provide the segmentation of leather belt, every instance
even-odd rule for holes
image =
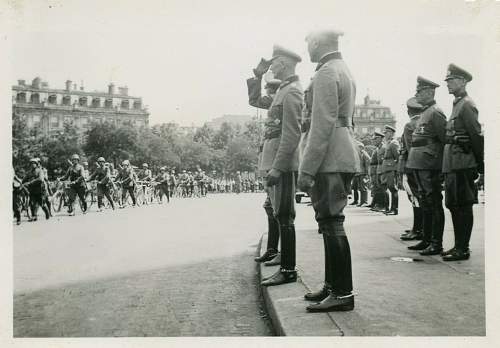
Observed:
[[[281,136],[281,130],[277,130],[277,131],[270,132],[270,133],[265,135],[264,138],[264,139],[269,140],[275,138],[277,138]]]
[[[352,121],[353,120],[349,117],[338,117],[336,123],[335,127],[338,128],[348,127],[352,127],[353,126]]]

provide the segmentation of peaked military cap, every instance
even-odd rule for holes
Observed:
[[[282,56],[290,58],[299,62],[302,60],[300,56],[292,51],[283,47],[279,45],[274,45],[273,47],[273,51],[271,60],[275,59],[277,57]]]
[[[431,88],[434,89],[440,86],[439,84],[435,83],[430,80],[420,76],[418,76],[417,79],[417,91],[424,90],[422,89],[427,89]]]
[[[374,132],[374,137],[384,137],[384,134],[377,131]]]
[[[445,80],[446,81],[453,78],[461,78],[468,82],[472,81],[472,76],[470,73],[463,69],[452,63],[448,66],[447,74]]]
[[[421,110],[425,107],[419,103],[415,97],[411,97],[413,98],[408,99],[406,104],[409,109]]]
[[[384,127],[384,131],[391,130],[389,131],[396,132],[396,129],[393,127],[389,125],[385,125]]]

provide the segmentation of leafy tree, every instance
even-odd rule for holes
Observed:
[[[212,147],[215,149],[225,149],[231,140],[236,136],[237,132],[235,128],[230,123],[224,122],[221,126],[216,132],[213,138],[212,143]]]
[[[203,126],[197,129],[194,135],[194,141],[198,142],[199,143],[203,143],[207,145],[211,145],[212,144],[212,140],[214,136],[215,132],[213,128],[211,127],[206,123]]]
[[[234,138],[228,145],[226,154],[227,162],[226,168],[230,171],[254,171],[257,163],[257,156],[255,148],[252,145],[250,141],[244,138]]]

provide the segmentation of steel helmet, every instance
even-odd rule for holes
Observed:
[[[130,164],[129,160],[125,160],[121,163],[124,165],[130,165]]]
[[[99,162],[105,162],[105,161],[104,157],[100,157],[96,160]]]
[[[72,161],[74,159],[80,160],[80,158],[78,154],[73,154],[71,157]]]
[[[166,169],[166,167],[161,167],[160,169],[161,171],[165,171]]]
[[[147,163],[143,163],[142,166],[147,168],[148,166],[148,164]]]

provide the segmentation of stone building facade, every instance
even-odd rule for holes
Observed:
[[[63,130],[65,123],[73,123],[82,133],[94,122],[108,122],[118,125],[127,121],[138,127],[148,125],[149,115],[147,108],[143,105],[142,98],[129,96],[127,87],[118,87],[118,94],[113,83],[109,84],[107,92],[93,92],[85,91],[82,85],[79,89],[69,79],[65,85],[65,89],[55,89],[49,88],[48,83],[37,77],[29,85],[23,80],[19,80],[17,85],[12,86],[12,98],[13,112],[25,118],[29,128],[37,128],[45,135],[52,135]]]
[[[355,105],[354,118],[354,125],[355,123],[354,131],[360,136],[367,134],[372,134],[376,131],[383,132],[385,125],[389,125],[395,128],[396,124],[395,115],[391,111],[389,107],[381,105],[380,100],[373,100],[367,95],[364,99],[364,103],[360,105]]]

